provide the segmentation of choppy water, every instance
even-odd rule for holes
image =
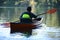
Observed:
[[[33,29],[32,35],[29,37],[19,35],[22,33],[20,33],[10,34],[10,28],[0,28],[0,40],[60,40],[60,28],[52,27],[46,27],[44,24],[42,27],[37,29]]]

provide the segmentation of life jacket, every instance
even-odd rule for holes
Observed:
[[[30,15],[26,13],[22,15],[22,18],[26,19],[30,19]]]

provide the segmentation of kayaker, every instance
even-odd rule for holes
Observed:
[[[27,7],[27,12],[23,12],[21,16],[20,17],[20,22],[23,23],[32,23],[32,18],[36,18],[37,16],[31,12],[32,8],[30,7],[31,6]]]

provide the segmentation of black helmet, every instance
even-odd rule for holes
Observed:
[[[29,7],[31,6],[27,7],[27,11],[31,12],[31,7]]]

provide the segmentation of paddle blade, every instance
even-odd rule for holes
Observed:
[[[49,10],[48,9],[47,13],[51,14],[56,12],[57,10],[54,8]]]

